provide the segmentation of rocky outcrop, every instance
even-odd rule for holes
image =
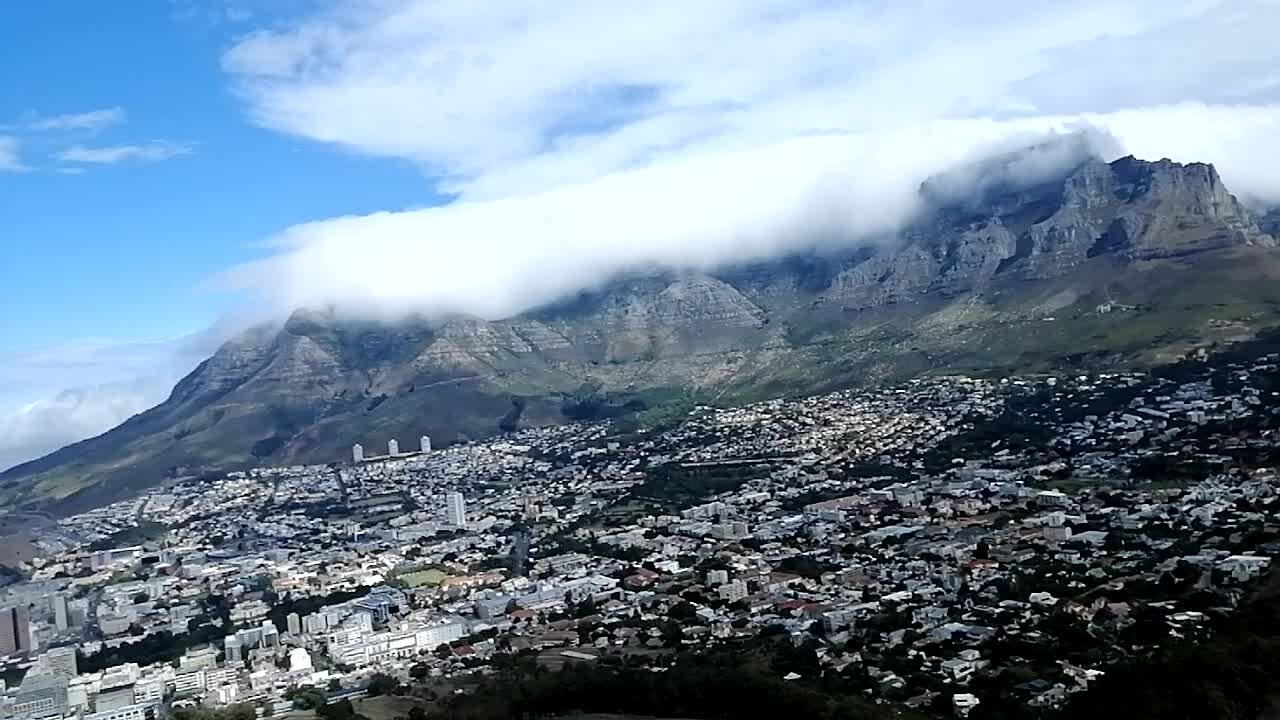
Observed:
[[[1263,232],[1241,203],[1225,189],[1213,166],[1202,164],[1181,165],[1168,160],[1150,163],[1126,156],[1109,164],[1095,159],[1081,165],[1059,182],[992,196],[961,207],[940,207],[928,221],[905,232],[901,244],[840,272],[825,296],[852,310],[912,300],[927,293],[950,295],[982,288],[1001,275],[1030,280],[1059,277],[1093,257],[1112,254],[1128,261],[1170,258],[1234,246],[1275,245],[1275,239]]]

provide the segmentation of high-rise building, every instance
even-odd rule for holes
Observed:
[[[263,621],[261,625],[261,635],[260,646],[264,648],[274,648],[279,647],[279,634],[278,629],[272,621],[268,619]]]
[[[388,443],[388,451],[390,456],[396,456],[400,454],[398,442],[396,439],[391,439]]]
[[[35,667],[41,673],[64,678],[68,680],[74,679],[78,674],[78,664],[75,646],[65,646],[49,649],[40,656]]]
[[[235,633],[224,637],[224,647],[225,663],[230,664],[242,662],[242,647],[240,638]]]
[[[0,609],[0,656],[11,655],[28,652],[32,649],[31,640],[31,633],[28,609],[24,606],[18,606]]]
[[[422,453],[429,453],[431,450],[431,440],[429,436],[423,435],[420,440],[420,448]]]
[[[446,494],[446,522],[456,527],[463,528],[467,526],[465,503],[464,496],[459,492],[451,492]]]
[[[65,632],[70,626],[70,615],[67,596],[62,593],[53,594],[52,603],[55,621],[55,626],[58,632]]]
[[[364,450],[361,444],[354,444],[352,447],[352,453],[353,463],[358,464],[364,461]]]
[[[295,636],[301,634],[301,617],[297,612],[288,614],[286,618],[287,630],[289,634]]]

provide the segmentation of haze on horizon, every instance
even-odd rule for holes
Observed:
[[[820,242],[867,243],[890,235],[917,212],[921,181],[993,154],[1050,140],[1036,171],[1054,172],[1090,155],[1215,162],[1230,190],[1255,205],[1280,204],[1280,53],[1269,31],[1280,25],[1280,4],[1266,0],[1228,2],[922,3],[911,6],[795,0],[682,4],[397,2],[319,4],[304,14],[244,19],[227,28],[222,50],[205,58],[217,81],[202,91],[232,94],[244,124],[307,152],[332,152],[411,169],[422,186],[421,202],[390,199],[376,212],[322,213],[249,240],[261,244],[250,260],[202,268],[206,285],[239,298],[232,313],[210,331],[193,317],[189,334],[172,340],[130,336],[127,317],[95,339],[68,335],[54,346],[0,349],[0,468],[97,433],[164,398],[174,381],[244,323],[324,304],[373,315],[456,312],[499,318],[548,302],[635,266],[702,268],[771,257]],[[59,115],[25,105],[0,132],[0,167],[15,184],[48,172],[89,173],[118,162],[200,162],[203,152],[198,128],[188,141],[157,139],[107,147],[76,139],[38,152],[52,134],[125,123],[134,110],[114,105]]]

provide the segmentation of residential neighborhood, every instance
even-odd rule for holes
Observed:
[[[730,409],[700,406],[674,426],[631,432],[602,422],[527,429],[483,441],[433,448],[428,437],[404,453],[395,439],[353,438],[353,454],[328,465],[258,468],[216,476],[174,478],[135,498],[64,519],[39,541],[45,554],[20,568],[23,579],[0,590],[0,652],[6,655],[3,715],[20,720],[77,716],[87,720],[149,720],[192,707],[250,705],[263,717],[295,713],[300,690],[318,689],[324,702],[382,691],[382,684],[461,689],[519,656],[552,670],[586,663],[664,669],[684,655],[767,637],[804,651],[787,682],[832,672],[855,680],[868,701],[930,716],[976,717],[999,701],[1050,712],[1099,681],[1118,660],[1139,656],[1172,639],[1204,638],[1267,580],[1280,544],[1280,498],[1267,451],[1280,443],[1280,354],[1214,361],[1190,360],[1161,375],[1114,372],[998,378],[936,376],[892,387],[771,401]]]

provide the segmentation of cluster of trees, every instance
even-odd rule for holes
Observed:
[[[327,606],[339,604],[367,595],[371,589],[366,586],[362,586],[348,591],[339,591],[323,596],[311,596],[295,598],[287,595],[272,606],[267,617],[280,629],[287,627],[287,618],[290,613],[297,613],[300,617],[315,613]]]
[[[88,550],[97,551],[142,544],[162,538],[168,531],[168,527],[160,523],[145,520],[141,520],[138,525],[122,529],[104,538],[94,541],[88,546]]]
[[[1280,694],[1280,620],[1280,597],[1273,596],[1250,605],[1221,624],[1212,638],[1202,643],[1184,641],[1167,646],[1153,658],[1123,663],[1113,667],[1086,692],[1073,698],[1061,716],[1066,720],[1089,720],[1114,714],[1115,708],[1123,707],[1129,720],[1159,720],[1189,718],[1216,718],[1222,720],[1257,720],[1268,706],[1270,699]]]
[[[179,635],[166,631],[150,634],[134,642],[120,645],[113,648],[104,648],[98,652],[87,656],[78,653],[78,667],[81,673],[90,673],[128,663],[136,663],[140,665],[175,661],[191,647],[221,642],[226,633],[225,629],[209,624],[201,624],[192,628],[191,632]]]
[[[538,668],[531,658],[484,680],[474,692],[448,698],[438,716],[450,720],[493,720],[516,717],[552,717],[574,713],[615,713],[648,716],[698,718],[761,717],[793,717],[820,720],[840,718],[914,718],[898,708],[873,704],[861,694],[866,684],[834,673],[819,677],[811,650],[806,658],[786,640],[765,640],[744,646],[684,657],[664,672],[601,663],[593,665],[570,664],[558,672]],[[783,679],[792,670],[804,676],[798,680]]]
[[[645,481],[631,491],[632,498],[640,501],[653,500],[679,508],[690,507],[713,495],[735,490],[750,480],[766,476],[773,469],[769,463],[743,462],[696,466],[686,466],[675,463],[662,465],[649,471]]]

